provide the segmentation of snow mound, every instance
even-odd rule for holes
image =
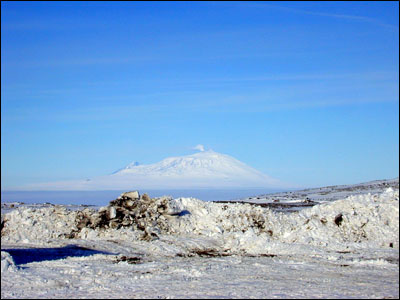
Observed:
[[[2,233],[2,241],[10,242],[29,243],[46,243],[53,239],[56,239],[65,234],[69,233],[75,225],[75,221],[80,211],[72,211],[58,205],[53,207],[33,208],[28,208],[20,207],[10,212],[5,215],[7,220]]]
[[[109,206],[102,208],[98,211],[87,209],[80,211],[70,211],[61,207],[54,207],[38,209],[29,209],[19,208],[7,214],[6,233],[1,239],[8,242],[42,244],[56,239],[73,239],[111,241],[126,245],[140,244],[150,253],[158,255],[176,255],[209,254],[228,255],[237,254],[256,255],[272,253],[292,253],[305,248],[314,251],[337,251],[373,248],[399,248],[399,191],[390,188],[379,194],[369,194],[352,196],[329,203],[325,203],[293,213],[287,214],[275,212],[268,208],[249,204],[235,203],[220,203],[206,202],[192,198],[181,198],[175,199],[163,197],[151,199],[143,196],[139,199],[120,198],[111,202]]]
[[[178,210],[188,210],[191,214],[172,220],[171,225],[173,232],[180,234],[195,234],[225,239],[226,248],[234,249],[250,253],[261,253],[277,242],[288,244],[294,244],[320,246],[333,249],[341,249],[346,246],[354,248],[363,247],[399,247],[399,193],[388,188],[384,193],[372,195],[371,194],[352,196],[345,199],[319,205],[303,210],[298,213],[287,214],[277,213],[267,208],[245,204],[227,204],[211,203],[189,198],[174,199],[171,204]]]
[[[12,272],[17,270],[17,268],[14,261],[12,257],[8,252],[2,251],[1,252],[1,273],[12,271]]]

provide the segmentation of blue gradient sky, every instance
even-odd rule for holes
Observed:
[[[315,186],[354,183],[371,180],[398,177],[399,170],[399,2],[375,2],[150,2],[1,2],[1,185],[4,190],[30,183],[85,178],[108,174],[133,161],[152,163],[167,157],[193,153],[192,147],[198,144],[232,156],[273,177],[302,186]]]

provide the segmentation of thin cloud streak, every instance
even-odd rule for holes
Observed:
[[[384,23],[377,19],[363,16],[340,14],[329,13],[312,11],[295,8],[282,6],[271,4],[263,3],[235,2],[234,4],[230,2],[231,3],[226,3],[222,5],[227,5],[231,4],[232,5],[253,8],[273,8],[299,14],[305,14],[310,15],[327,17],[340,19],[344,19],[358,21],[371,23],[383,27],[397,30],[400,28],[397,26],[392,24],[388,24]]]
[[[180,113],[185,112],[217,113],[223,110],[228,113],[250,113],[269,112],[327,107],[332,107],[354,105],[360,105],[370,103],[389,103],[398,102],[400,99],[364,98],[346,98],[342,99],[332,98],[331,99],[320,97],[321,99],[310,100],[296,99],[283,102],[270,97],[265,98],[259,97],[250,97],[243,96],[239,97],[223,97],[219,99],[215,99],[194,102],[190,101],[181,101],[165,104],[107,106],[74,110],[55,111],[51,114],[43,114],[40,109],[34,110],[20,110],[18,114],[7,114],[2,117],[3,122],[38,121],[45,121],[67,123],[81,121],[85,122],[108,121],[117,121],[128,118],[132,115],[133,112],[143,114],[168,115],[179,109]]]
[[[179,84],[227,83],[267,81],[305,81],[345,79],[372,80],[373,81],[380,80],[399,81],[398,73],[387,71],[374,71],[370,72],[338,73],[311,73],[289,74],[267,74],[262,76],[246,77],[219,77],[203,79],[199,78],[195,80],[184,80],[178,79],[174,82],[169,79],[167,81],[163,80],[148,80],[142,79],[140,82],[136,81],[95,81],[80,83],[81,87],[74,83],[69,87],[38,90],[34,85],[26,84],[4,85],[1,92],[10,91],[20,91],[26,89],[26,94],[42,96],[47,95],[55,95],[70,92],[81,92],[87,90],[91,90],[93,86],[103,86],[117,88],[123,86],[141,86],[145,83],[157,84],[158,88],[171,88],[171,84]],[[188,94],[196,92],[192,90],[180,90],[178,91],[170,91],[145,93],[141,93],[141,96],[168,95],[175,93],[183,93]]]

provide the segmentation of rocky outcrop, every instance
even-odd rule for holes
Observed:
[[[169,210],[169,202],[172,198],[167,197],[155,198],[151,198],[146,194],[140,195],[138,191],[132,191],[121,194],[117,199],[111,201],[107,207],[102,207],[96,212],[89,210],[85,210],[78,212],[76,219],[76,228],[66,237],[71,238],[76,237],[79,232],[84,228],[97,229],[118,229],[122,227],[131,227],[135,230],[143,231],[142,239],[147,240],[157,239],[159,234],[168,230],[167,220],[166,216],[177,214]]]
[[[3,236],[3,230],[5,227],[6,220],[4,216],[2,214],[1,216],[1,236]]]

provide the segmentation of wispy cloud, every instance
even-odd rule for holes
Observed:
[[[365,80],[392,80],[390,79],[398,80],[398,73],[393,72],[381,71],[374,71],[370,72],[365,72],[343,73],[314,73],[284,74],[272,74],[263,76],[251,77],[236,77],[238,78],[231,77],[208,79],[207,81],[219,82],[223,81],[228,82],[263,81],[296,81],[319,80],[348,79],[352,79],[355,78]]]
[[[346,97],[331,95],[323,95],[315,96],[299,94],[298,96],[283,95],[263,95],[238,95],[234,97],[225,97],[216,95],[212,98],[181,101],[173,101],[167,104],[127,105],[99,106],[91,108],[84,108],[73,110],[59,110],[50,112],[47,110],[30,108],[25,110],[21,109],[16,113],[9,113],[2,114],[2,122],[22,122],[29,121],[63,123],[90,122],[106,122],[103,126],[123,120],[129,120],[133,113],[142,116],[162,117],[169,116],[169,118],[174,118],[178,115],[184,113],[221,113],[222,111],[226,113],[249,113],[270,112],[327,107],[341,107],[351,105],[364,105],[368,103],[388,103],[398,101],[398,97],[382,97],[378,96],[370,97],[366,96],[356,97]],[[202,145],[198,145],[192,149],[202,151]],[[145,122],[142,126],[146,126]]]
[[[215,86],[221,84],[235,84],[239,82],[263,82],[286,81],[290,82],[340,80],[349,80],[378,81],[399,81],[399,73],[394,71],[376,70],[377,71],[340,72],[332,73],[323,72],[307,73],[267,73],[263,75],[253,76],[236,76],[200,77],[192,79],[188,78],[156,78],[135,80],[129,79],[107,80],[101,80],[78,82],[74,82],[62,88],[47,88],[42,89],[34,85],[25,83],[4,84],[2,87],[2,92],[17,92],[26,96],[39,97],[59,95],[70,93],[80,93],[93,90],[93,87],[100,87],[106,89],[136,88],[156,84],[159,91],[152,90],[145,93],[124,95],[124,99],[140,96],[144,97],[161,96],[170,96],[178,93],[183,95],[198,93],[197,88],[203,88],[209,85]],[[109,98],[106,96],[100,99]],[[113,95],[115,99],[118,96]]]
[[[145,80],[138,82],[133,82],[129,80],[102,82],[106,87],[102,93],[91,93],[92,86],[86,82],[78,86],[69,86],[51,89],[39,88],[31,85],[21,86],[5,86],[1,93],[7,99],[2,102],[2,120],[7,122],[36,121],[45,121],[66,123],[80,121],[86,122],[107,121],[113,122],[124,119],[130,119],[132,114],[140,115],[167,116],[173,117],[177,112],[202,112],[213,113],[222,111],[231,112],[245,112],[276,111],[302,109],[318,107],[357,105],[365,103],[378,103],[398,101],[398,72],[378,70],[368,72],[268,74],[251,77],[242,76],[234,77],[223,77],[174,80],[153,80],[151,85]],[[83,97],[87,100],[73,108],[65,105],[58,106],[50,105],[30,105],[26,107],[14,107],[12,103],[14,99],[27,98],[34,100],[53,99],[66,103],[71,99],[79,99]],[[136,86],[158,86],[158,92],[144,88],[139,93]],[[124,91],[115,95],[114,90]]]
[[[204,146],[200,144],[197,145],[191,149],[193,150],[197,150],[201,152],[204,152],[205,150]]]
[[[396,25],[390,24],[385,23],[378,19],[369,17],[356,15],[346,14],[328,13],[324,12],[307,10],[296,8],[284,6],[277,5],[268,3],[252,2],[229,2],[229,4],[227,3],[224,5],[232,5],[244,7],[255,8],[271,8],[298,14],[302,14],[318,16],[333,18],[340,19],[344,19],[356,21],[365,22],[371,23],[386,28],[398,30],[400,28]]]

